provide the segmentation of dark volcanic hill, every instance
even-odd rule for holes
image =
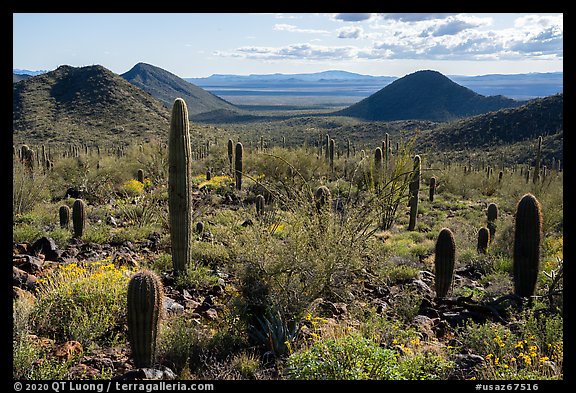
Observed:
[[[534,99],[516,108],[510,108],[471,117],[452,122],[444,123],[433,129],[422,132],[418,137],[419,149],[434,151],[464,151],[481,150],[489,152],[498,147],[510,147],[506,154],[516,156],[516,162],[531,162],[534,158],[534,144],[540,135],[544,137],[543,151],[543,159],[548,160],[552,158],[563,160],[563,94],[557,94],[549,97]]]
[[[551,96],[531,100],[516,108],[510,108],[475,116],[443,124],[427,133],[425,138],[430,146],[439,149],[443,147],[450,149],[479,148],[514,143],[526,140],[533,140],[541,136],[563,133],[563,93]]]
[[[132,69],[121,75],[121,77],[145,91],[161,101],[170,109],[174,101],[178,97],[184,99],[187,104],[189,115],[191,117],[198,114],[217,110],[238,111],[236,106],[197,86],[161,68],[144,63],[138,63]]]
[[[135,138],[148,139],[168,134],[170,112],[161,102],[111,71],[100,65],[81,67],[74,67],[63,65],[53,71],[31,77],[13,84],[13,138],[15,142],[27,143],[35,140],[45,142],[76,142],[113,143]]]
[[[447,121],[497,110],[521,105],[523,103],[501,96],[483,96],[471,90],[456,83],[437,71],[423,70],[405,76],[396,80],[372,95],[349,107],[334,113],[338,115],[349,116],[372,121],[418,120]]]

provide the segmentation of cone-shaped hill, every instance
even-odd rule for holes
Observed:
[[[186,101],[190,117],[202,113],[219,110],[238,111],[237,107],[227,101],[161,68],[145,63],[138,63],[131,69],[120,76],[124,79],[152,95],[154,97],[165,103],[168,108],[171,108],[176,98],[181,98]]]
[[[334,113],[336,115],[348,116],[373,121],[417,120],[446,121],[485,113],[501,109],[519,106],[523,103],[501,96],[484,96],[456,83],[437,71],[423,70],[405,76],[396,80],[372,95],[346,108]]]
[[[31,77],[13,84],[13,138],[15,142],[75,142],[112,143],[131,138],[149,139],[165,135],[169,127],[170,112],[159,100],[102,66],[98,65],[79,67],[63,65],[53,71]]]

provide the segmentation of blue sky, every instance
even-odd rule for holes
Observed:
[[[191,13],[187,14],[159,13],[14,13],[13,18],[13,68],[36,70],[52,70],[61,65],[81,66],[99,64],[118,74],[126,72],[138,62],[145,62],[165,69],[181,77],[203,77],[215,74],[240,74],[299,73],[340,70],[372,75],[402,76],[423,69],[433,69],[448,75],[473,75],[563,71],[563,14],[477,13],[297,13],[293,14],[245,13]]]

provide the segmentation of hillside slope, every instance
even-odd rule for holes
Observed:
[[[170,108],[176,98],[181,98],[185,100],[188,106],[189,116],[193,116],[202,113],[218,110],[238,111],[238,108],[232,104],[205,90],[161,68],[144,63],[138,63],[130,70],[120,76],[129,82],[147,92]]]
[[[158,100],[101,65],[74,67],[64,65],[51,72],[31,77],[13,84],[13,138],[16,143],[37,141],[48,142],[77,142],[110,143],[125,142],[128,138],[145,140],[166,134],[169,126],[169,110]]]
[[[504,108],[519,106],[523,103],[500,96],[493,96],[487,97],[476,93],[469,89],[459,85],[437,71],[423,70],[405,76],[391,83],[375,93],[355,104],[334,113],[336,115],[350,116],[366,120],[379,121],[408,120],[412,119],[419,120],[446,121],[464,117],[476,115]]]
[[[544,136],[546,143],[543,152],[544,158],[563,159],[563,94],[557,94],[549,97],[534,99],[519,107],[506,109],[475,116],[452,122],[444,123],[430,130],[422,132],[418,137],[418,144],[422,150],[440,151],[457,150],[490,150],[496,147],[518,145],[528,142],[531,146],[539,136]],[[529,157],[521,157],[516,160],[520,162],[527,160]]]

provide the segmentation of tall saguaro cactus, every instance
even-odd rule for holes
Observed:
[[[513,267],[514,289],[515,294],[522,297],[529,297],[533,295],[536,287],[540,264],[540,248],[542,233],[542,217],[540,204],[534,195],[527,193],[518,202],[515,219],[515,226],[513,252]]]
[[[418,198],[420,183],[421,159],[419,155],[415,155],[414,160],[414,164],[411,182],[410,181],[409,188],[409,198],[410,216],[408,228],[411,231],[415,229],[416,221],[417,217],[418,203]]]
[[[234,172],[233,171],[233,142],[230,138],[227,143],[227,155],[229,163],[230,169],[230,173]]]
[[[429,201],[432,202],[434,201],[434,197],[436,188],[436,178],[432,176],[429,180]]]
[[[168,152],[169,169],[168,178],[168,188],[170,231],[173,269],[176,274],[184,273],[191,258],[191,251],[193,227],[192,212],[191,162],[192,158],[189,130],[188,111],[185,101],[177,97],[172,108]]]
[[[441,298],[446,297],[452,285],[455,262],[455,251],[456,249],[454,236],[452,232],[449,228],[443,228],[440,232],[437,239],[435,247],[435,258],[434,262],[435,268],[435,283],[436,297]]]
[[[153,271],[147,270],[141,270],[131,278],[128,285],[127,298],[127,314],[128,336],[134,364],[138,368],[152,367],[155,359],[159,321],[162,313],[163,291],[163,286],[159,277]]]
[[[242,186],[243,166],[243,147],[242,143],[238,142],[235,147],[235,183],[236,189],[241,190]]]
[[[542,140],[542,136],[539,136],[538,141],[538,145],[536,155],[536,160],[534,172],[533,177],[533,183],[537,183],[535,182],[540,179],[540,174],[541,158]]]

